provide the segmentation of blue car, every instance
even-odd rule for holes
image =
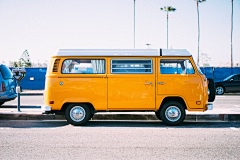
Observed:
[[[0,64],[0,106],[6,102],[7,101],[14,100],[17,96],[15,89],[15,82],[11,71],[7,66],[3,65]]]

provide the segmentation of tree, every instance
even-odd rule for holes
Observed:
[[[197,3],[197,7],[198,21],[198,58],[197,63],[199,66],[199,49],[200,35],[200,31],[199,18],[199,11],[198,4],[206,1],[207,0],[195,0]]]
[[[29,54],[27,50],[25,50],[22,55],[20,59],[18,60],[21,62],[22,66],[27,67],[32,67],[32,64],[30,59]]]
[[[209,62],[211,61],[211,57],[208,57],[210,56],[206,53],[201,53],[202,65],[205,67],[210,66]]]
[[[32,63],[31,63],[29,55],[27,50],[25,50],[22,55],[20,59],[19,60],[19,61],[10,62],[10,66],[15,67],[32,67]]]
[[[168,12],[173,12],[177,9],[175,8],[174,8],[171,6],[164,6],[164,8],[161,8],[159,9],[167,12],[167,50],[168,48]]]
[[[7,63],[3,60],[2,63],[4,65]]]
[[[23,63],[22,65],[21,61],[16,62],[18,61],[16,61],[12,63],[12,66],[15,67],[23,67]]]

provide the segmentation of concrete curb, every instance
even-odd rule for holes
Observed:
[[[53,115],[55,114],[49,115],[38,114],[30,113],[32,114],[26,113],[0,113],[0,120],[65,120],[65,116],[63,115]],[[101,114],[97,113],[99,114],[95,114],[92,120],[129,120],[127,121],[134,120],[158,120],[156,116],[153,114],[115,114],[117,113],[111,114]],[[240,121],[240,114],[200,114],[202,115],[194,114],[187,114],[185,120],[188,121]]]
[[[21,92],[20,95],[23,96],[30,96],[39,95],[43,95],[43,93],[33,93],[35,92],[31,93],[27,93]]]

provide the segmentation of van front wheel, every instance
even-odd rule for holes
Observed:
[[[84,125],[84,124],[88,122],[91,117],[91,113],[89,107],[87,105],[83,104],[70,104],[67,108],[66,107],[65,116],[68,122],[73,125],[78,126]]]
[[[174,101],[170,101],[170,102],[165,103],[162,107],[160,111],[160,117],[162,120],[164,124],[174,126],[181,124],[185,118],[185,109],[182,104],[181,104],[178,102]]]
[[[161,120],[160,115],[160,111],[159,110],[155,112],[156,117],[160,120]]]

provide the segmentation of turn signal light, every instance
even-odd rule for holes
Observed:
[[[49,104],[54,104],[54,101],[49,101]]]

